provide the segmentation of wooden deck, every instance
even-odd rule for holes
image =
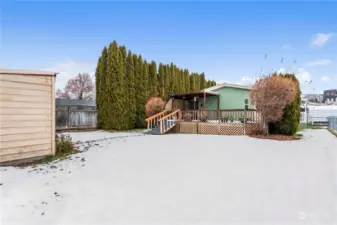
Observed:
[[[177,133],[207,134],[230,135],[249,135],[255,132],[260,127],[263,122],[259,113],[254,110],[186,110],[182,111],[179,109],[170,112],[166,110],[151,117],[146,120],[148,123],[148,130],[159,126],[161,135],[172,129]]]

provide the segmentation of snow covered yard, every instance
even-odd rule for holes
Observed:
[[[151,136],[140,133],[116,133],[98,132],[70,133],[80,150],[90,150],[72,156],[67,160],[52,163],[34,168],[29,167],[24,169],[8,167],[1,168],[0,205],[0,225],[21,224],[30,225],[105,224],[245,224],[321,224],[337,224],[337,139],[325,130],[310,130],[304,132],[304,139],[297,141],[279,141],[255,139],[244,136],[224,136],[176,134]]]

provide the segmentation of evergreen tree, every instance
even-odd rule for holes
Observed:
[[[151,91],[149,85],[149,65],[146,60],[145,60],[143,64],[142,79],[144,87],[144,91],[143,102],[144,108],[145,106],[145,105],[150,96]],[[144,116],[145,114],[145,108],[144,109]],[[145,118],[144,119],[145,121]]]
[[[98,62],[96,67],[95,76],[96,95],[96,107],[98,111],[97,120],[97,127],[100,128],[101,126],[100,122],[101,122],[99,110],[100,106],[99,96],[100,92],[99,93],[100,85],[100,73],[99,69],[101,62],[101,57],[99,57]]]
[[[107,87],[106,83],[107,75],[107,65],[108,49],[104,46],[100,59],[101,59],[98,66],[99,76],[99,82],[98,87],[96,87],[99,105],[98,112],[98,126],[104,128],[106,127],[106,122],[108,117],[107,110],[106,98],[108,97],[107,94]]]
[[[180,69],[177,67],[175,67],[175,84],[176,86],[175,93],[182,93],[181,83],[180,76]]]
[[[200,89],[202,90],[206,88],[206,86],[205,82],[206,82],[205,78],[205,74],[203,73],[201,73],[200,76]]]
[[[158,81],[157,68],[156,63],[155,61],[151,61],[151,63],[149,65],[149,83],[150,95],[151,97],[155,97],[158,96]]]
[[[185,79],[184,77],[185,81],[185,92],[190,92],[190,77],[189,72],[186,68],[184,71],[184,75]]]
[[[187,92],[185,83],[185,79],[184,70],[182,69],[180,69],[180,75],[179,80],[180,88],[180,92],[184,93]]]
[[[135,80],[135,76],[134,59],[132,54],[129,50],[127,57],[127,68],[127,73],[126,78],[128,86],[127,85],[128,90],[128,94],[127,95],[128,99],[127,106],[128,104],[127,119],[128,125],[128,129],[132,129],[135,127],[136,115],[136,97]]]
[[[127,51],[125,46],[119,46],[119,50],[121,55],[122,60],[125,62],[127,57]]]
[[[119,46],[119,49],[123,63],[124,67],[124,74],[126,74],[126,65],[127,55],[127,51],[125,46]]]
[[[107,121],[107,129],[114,129],[121,130],[126,129],[125,110],[124,87],[125,85],[123,77],[124,73],[123,60],[116,41],[113,41],[110,45],[108,51],[107,74],[108,72],[107,81],[107,89],[109,97],[107,103],[109,104],[108,108],[108,112],[110,113],[109,119]]]
[[[170,75],[170,70],[169,65],[165,65],[164,67],[165,77],[164,75],[165,79],[165,95],[164,99],[166,100],[168,99],[168,95],[171,94],[170,85],[171,82],[170,81],[171,76]]]
[[[136,120],[135,124],[137,128],[143,128],[145,127],[145,123],[144,119],[145,115],[145,105],[144,101],[146,93],[145,92],[145,84],[143,78],[143,60],[141,55],[137,57],[137,60],[135,66],[136,70],[135,68],[136,94],[136,106],[137,104],[136,111]]]
[[[195,79],[195,74],[193,73],[191,73],[190,78],[190,92],[194,92],[195,90],[195,80],[194,77]]]
[[[195,79],[195,83],[196,87],[195,86],[196,90],[194,91],[200,91],[200,75],[196,73]]]
[[[174,65],[172,62],[169,67],[169,81],[170,79],[169,94],[175,93],[174,92],[174,87],[175,89],[174,84]]]
[[[164,100],[166,99],[165,80],[165,69],[163,64],[161,62],[159,65],[159,74],[160,86],[159,84],[160,88],[160,95]]]

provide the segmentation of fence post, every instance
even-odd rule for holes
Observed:
[[[244,110],[244,123],[243,128],[244,126],[243,132],[245,136],[246,134],[246,107]]]

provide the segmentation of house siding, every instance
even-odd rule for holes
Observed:
[[[214,91],[218,92],[220,95],[220,104],[219,106],[220,110],[242,109],[246,108],[245,107],[245,99],[248,99],[249,107],[249,109],[252,109],[250,98],[250,91],[251,90],[247,89],[228,87],[223,87]],[[211,96],[206,98],[206,106],[207,110],[217,110],[217,96]],[[200,109],[204,109],[201,107],[203,104],[203,99],[200,100],[200,106],[199,104]]]
[[[217,110],[218,98],[217,96],[209,96],[208,98],[207,96],[206,103],[206,109],[209,110]],[[200,99],[199,105],[199,109],[203,110],[204,99]]]

